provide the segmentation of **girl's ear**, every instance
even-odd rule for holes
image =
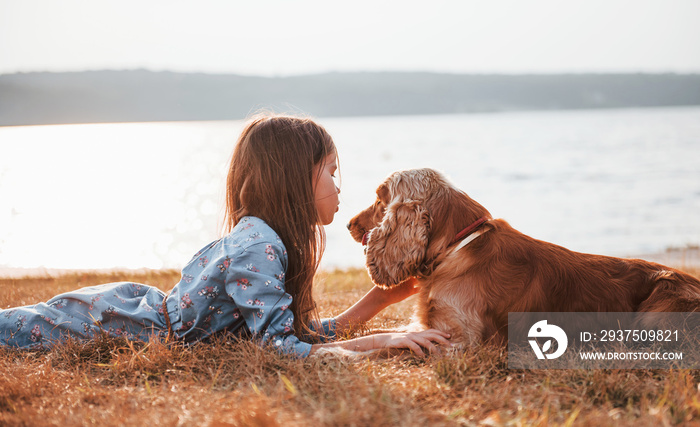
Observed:
[[[384,287],[394,286],[419,273],[418,269],[424,259],[428,244],[431,221],[428,211],[418,201],[409,201],[404,203],[395,202],[389,205],[382,221],[379,226],[371,231],[367,246],[366,264],[371,278],[375,284]]]

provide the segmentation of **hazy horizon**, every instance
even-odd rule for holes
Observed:
[[[700,75],[700,69],[688,71],[608,71],[578,72],[574,71],[564,72],[557,71],[523,72],[516,71],[508,72],[449,72],[422,70],[410,70],[394,69],[372,70],[367,69],[355,70],[335,70],[312,72],[314,71],[278,75],[250,74],[234,72],[196,71],[189,72],[165,69],[153,69],[145,67],[134,67],[132,68],[100,68],[76,70],[37,70],[0,73],[0,76],[16,74],[39,74],[43,73],[58,74],[101,72],[121,72],[142,71],[156,73],[186,74],[212,76],[230,76],[278,79],[300,77],[308,77],[332,74],[360,74],[365,73],[370,74],[381,73],[430,74],[454,76],[535,76],[571,76],[588,75],[592,76],[603,75]]]

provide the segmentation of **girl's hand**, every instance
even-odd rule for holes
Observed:
[[[434,329],[429,329],[421,332],[401,333],[383,333],[365,336],[344,341],[338,341],[330,343],[317,344],[313,344],[311,348],[310,355],[320,351],[332,351],[336,349],[348,350],[358,352],[362,352],[387,348],[408,349],[419,356],[425,356],[424,349],[431,353],[437,352],[438,347],[435,345],[450,346],[449,340],[450,334]]]
[[[419,292],[419,288],[417,286],[418,280],[413,277],[392,288],[388,289],[382,289],[377,287],[378,294],[383,298],[387,306],[401,301]]]
[[[437,351],[437,347],[434,343],[450,347],[449,339],[451,335],[435,329],[429,329],[421,332],[401,333],[385,333],[366,337],[380,340],[373,343],[374,349],[389,348],[407,348],[419,356],[425,356],[423,349],[427,349],[429,354]]]

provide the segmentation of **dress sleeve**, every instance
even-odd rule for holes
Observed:
[[[284,287],[286,256],[283,246],[267,242],[261,242],[245,247],[230,263],[227,271],[225,287],[227,293],[233,300],[253,337],[262,344],[270,344],[282,352],[302,358],[308,356],[312,345],[302,341],[294,335],[293,325],[294,317],[289,307],[293,297],[286,292]]]

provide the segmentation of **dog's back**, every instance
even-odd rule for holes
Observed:
[[[626,259],[575,252],[554,244],[534,239],[515,230],[505,220],[490,220],[488,231],[460,251],[445,258],[426,281],[428,291],[418,312],[421,320],[429,327],[446,328],[451,332],[478,325],[479,333],[474,332],[463,338],[467,341],[484,340],[495,334],[505,335],[509,312],[632,312],[636,311],[691,312],[700,310],[700,280],[686,273],[659,264],[637,259]]]

